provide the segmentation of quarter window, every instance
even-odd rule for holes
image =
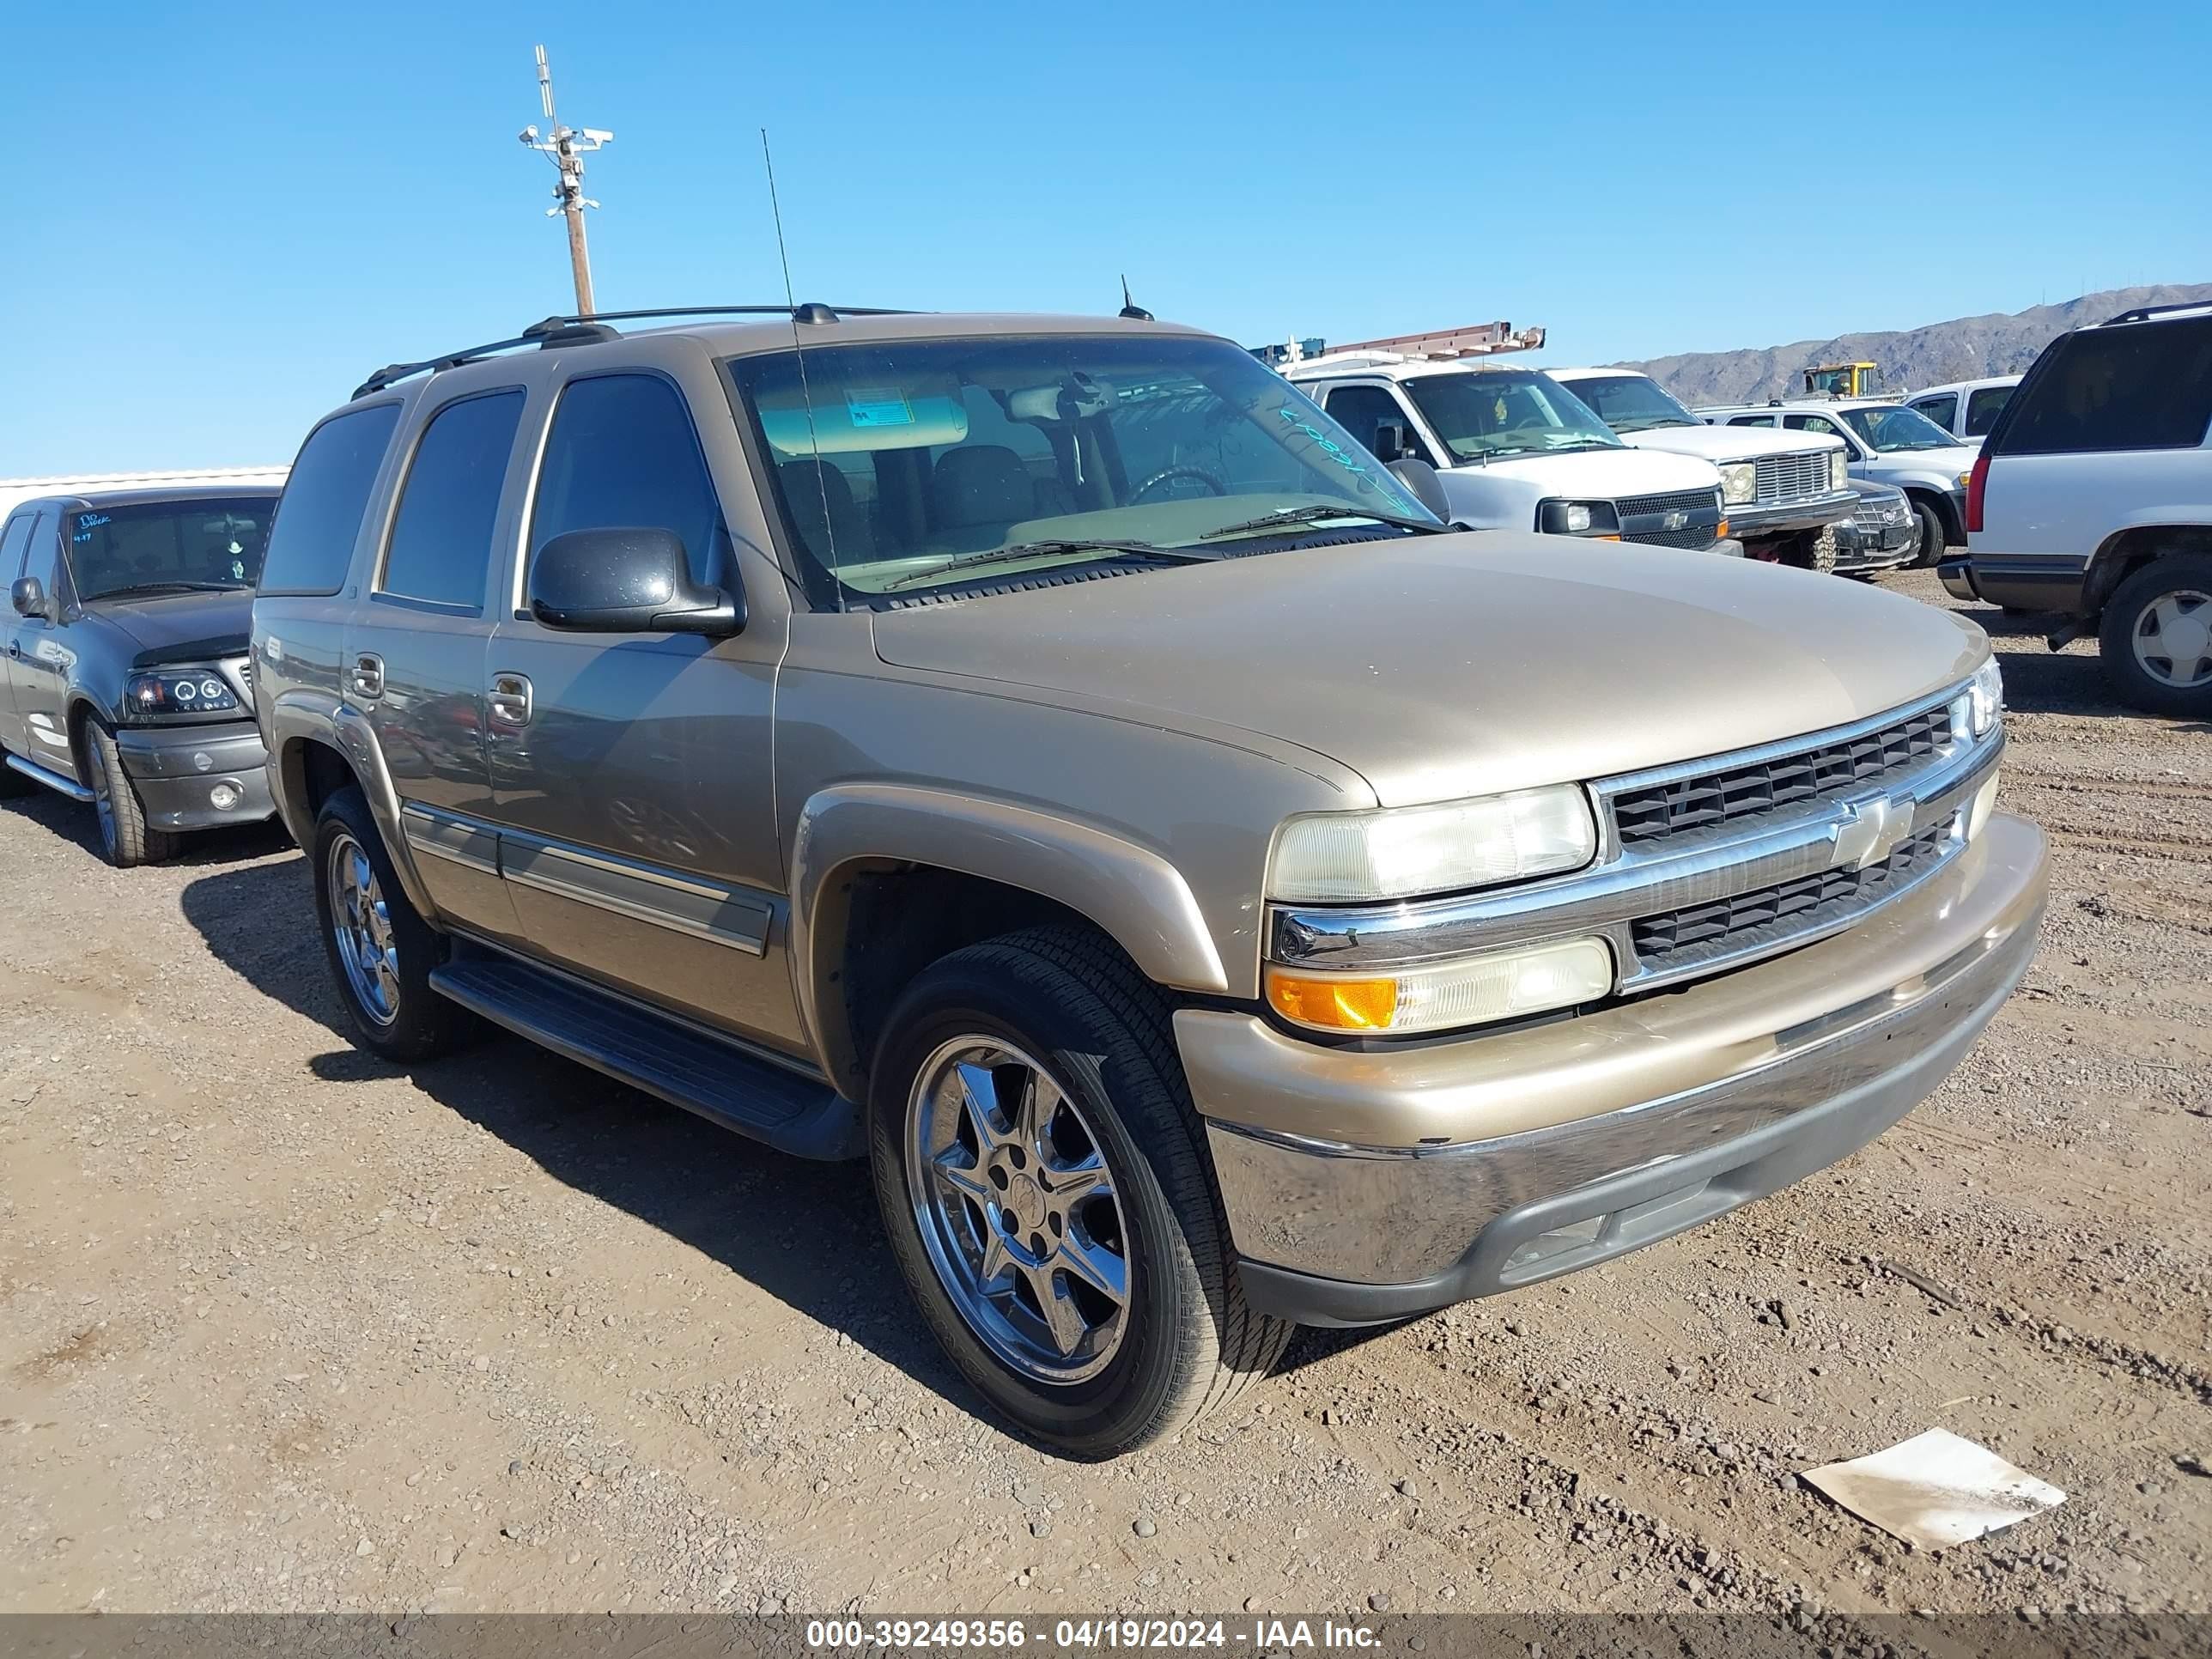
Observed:
[[[1753,416],[1741,416],[1731,417],[1728,422],[1730,426],[1771,428],[1777,423],[1773,416],[1757,415]]]
[[[709,584],[719,579],[725,535],[720,506],[682,393],[658,375],[615,374],[572,381],[561,396],[541,466],[532,520],[531,543],[533,552],[559,535],[577,530],[617,527],[665,529],[681,538],[695,579]]]
[[[385,594],[456,607],[481,609],[501,489],[524,401],[522,391],[514,390],[460,399],[438,410],[423,431],[401,492],[378,588]]]
[[[2003,453],[2051,453],[2196,447],[2204,443],[2212,417],[2212,317],[2081,331],[2056,343],[2030,382],[2031,393],[2012,407],[1999,441]]]
[[[396,402],[346,412],[325,421],[309,435],[290,470],[265,550],[260,584],[263,592],[311,595],[336,593],[344,584],[368,499],[398,419]]]

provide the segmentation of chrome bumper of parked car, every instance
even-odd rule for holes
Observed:
[[[209,725],[119,729],[114,733],[125,770],[137,793],[149,826],[168,830],[191,830],[256,822],[275,816],[276,808],[268,781],[267,757],[258,729],[252,720]]]
[[[1592,1014],[1436,1043],[1333,1049],[1289,1036],[1254,1016],[1196,1008],[1176,1014],[1176,1035],[1216,1167],[1249,1297],[1262,1310],[1310,1323],[1358,1325],[1401,1318],[1578,1269],[1673,1234],[1784,1186],[1858,1148],[1912,1109],[1956,1064],[2028,968],[2045,896],[2045,843],[2033,824],[1997,814],[1936,878],[1849,933],[1662,997],[1628,1000]],[[1389,1145],[1327,1137],[1330,1120],[1396,1123]]]
[[[1753,542],[1778,536],[1820,528],[1850,516],[1860,500],[1856,492],[1847,489],[1824,495],[1771,503],[1747,502],[1728,505],[1723,511],[1732,535]]]

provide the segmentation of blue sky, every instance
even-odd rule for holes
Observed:
[[[799,297],[944,308],[1111,311],[1124,270],[1141,304],[1252,343],[1296,331],[1344,338],[1503,319],[1549,326],[1556,362],[1752,346],[2026,307],[2125,283],[2212,279],[2210,11],[2202,7],[1646,5],[1065,5],[185,7],[119,0],[105,6],[25,5],[7,25],[12,229],[0,272],[11,337],[0,356],[0,475],[287,460],[307,426],[375,365],[501,336],[571,302],[549,165],[514,137],[538,112],[531,48],[549,46],[565,118],[618,135],[592,165],[593,269],[603,307],[781,298],[757,129],[771,131]]]

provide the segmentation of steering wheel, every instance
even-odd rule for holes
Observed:
[[[1130,505],[1137,504],[1155,488],[1179,478],[1192,478],[1204,484],[1216,496],[1224,496],[1230,494],[1224,481],[1212,472],[1195,465],[1178,465],[1162,469],[1145,480],[1131,494]]]

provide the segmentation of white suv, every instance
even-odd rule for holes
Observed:
[[[1905,404],[1964,443],[1973,443],[1986,436],[2023,376],[2012,374],[1934,386],[1907,398]]]
[[[2142,308],[2058,337],[2039,357],[1985,441],[1970,477],[1966,512],[1970,551],[1940,568],[1948,592],[2018,610],[2057,611],[2073,618],[2051,637],[2054,647],[2097,628],[2105,665],[2124,698],[2140,708],[2188,716],[2212,716],[2212,305]]]
[[[1707,459],[1629,447],[1570,391],[1538,370],[1480,361],[1465,362],[1354,349],[1286,365],[1281,371],[1382,461],[1422,460],[1437,469],[1448,520],[1462,527],[1571,535],[1741,555],[1743,545],[1729,535],[1719,471]]]

